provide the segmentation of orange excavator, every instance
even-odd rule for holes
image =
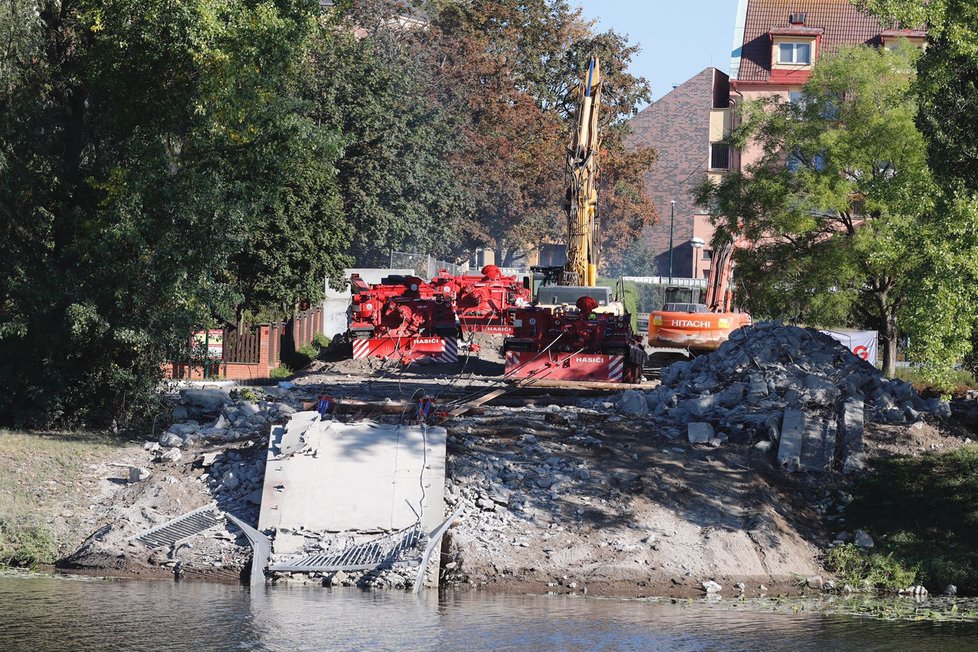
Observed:
[[[724,245],[715,257],[707,281],[705,303],[666,303],[661,311],[651,312],[649,320],[648,352],[653,359],[678,356],[689,358],[697,354],[713,351],[726,341],[734,330],[751,324],[750,314],[733,311],[733,290],[732,286],[733,254],[740,241],[735,239]]]

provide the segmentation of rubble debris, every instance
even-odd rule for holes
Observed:
[[[645,394],[646,404],[640,408],[636,389],[623,393],[616,408],[624,414],[646,417],[663,425],[687,425],[691,441],[701,439],[702,423],[727,433],[733,442],[750,444],[767,439],[776,444],[777,461],[790,470],[821,472],[835,469],[850,471],[862,469],[864,423],[907,424],[921,420],[926,412],[942,418],[951,412],[946,401],[921,399],[910,383],[897,379],[886,380],[874,366],[855,355],[832,338],[816,330],[767,322],[737,330],[715,352],[664,368],[660,387]]]

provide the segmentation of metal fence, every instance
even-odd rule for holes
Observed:
[[[445,269],[452,275],[458,275],[464,273],[462,266],[442,260],[426,254],[391,251],[390,268],[395,269],[412,268],[421,277],[429,279],[437,275],[441,269]]]

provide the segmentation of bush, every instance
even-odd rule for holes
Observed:
[[[7,566],[33,568],[40,564],[51,564],[57,559],[58,550],[52,533],[44,526],[33,522],[26,517],[15,518],[5,517],[0,517],[0,567]]]
[[[232,390],[231,395],[234,399],[250,402],[256,402],[258,398],[254,390],[249,387],[244,387],[236,390]]]
[[[919,394],[929,397],[934,396],[963,396],[968,389],[974,388],[978,385],[972,372],[966,369],[954,370],[944,375],[939,382],[935,382],[933,378],[923,370],[911,367],[896,368],[895,377],[912,383]]]
[[[294,373],[286,364],[281,364],[269,372],[269,378],[279,380],[283,380],[291,377]]]
[[[297,349],[296,353],[301,356],[308,359],[310,361],[317,358],[319,354],[320,349],[313,344],[307,344],[302,346]]]
[[[316,333],[313,340],[313,344],[321,350],[329,347],[331,343],[331,339],[323,333]]]

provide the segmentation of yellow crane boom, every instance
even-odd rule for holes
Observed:
[[[569,187],[568,192],[568,246],[563,285],[576,285],[592,287],[596,285],[598,259],[597,179],[600,142],[598,130],[598,119],[602,82],[598,56],[592,55],[589,60],[587,70],[578,91],[579,95],[577,127],[568,154]]]

